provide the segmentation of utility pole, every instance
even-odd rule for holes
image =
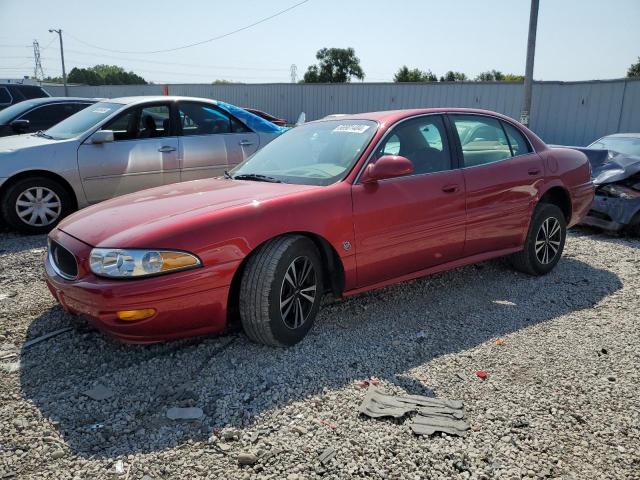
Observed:
[[[67,80],[64,59],[63,43],[62,36],[62,29],[49,29],[49,32],[52,33],[54,32],[58,34],[59,38],[60,45],[60,49],[62,68],[62,73],[63,77],[64,87],[65,96],[68,97],[68,93]]]
[[[536,38],[537,24],[539,4],[539,0],[531,0],[531,5],[528,36],[527,51],[524,85],[524,93],[520,121],[524,126],[529,126],[530,114],[532,99],[532,88]]]
[[[44,80],[44,75],[41,63],[39,44],[37,40],[34,40],[33,42],[34,62],[35,60],[34,71],[34,75],[35,79],[41,82]]]

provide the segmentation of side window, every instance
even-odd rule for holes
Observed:
[[[502,122],[502,126],[503,125],[508,137],[514,156],[523,155],[532,152],[528,142],[525,139],[523,135],[518,129],[506,122]]]
[[[142,108],[139,119],[138,132],[138,138],[148,138],[165,137],[170,135],[170,110],[168,106],[164,105],[153,106]]]
[[[237,133],[249,131],[244,125],[227,114],[211,105],[195,103],[185,102],[180,104],[179,109],[179,116],[182,129],[182,134],[187,136],[192,135],[222,134],[233,133]]]
[[[157,105],[142,108],[138,107],[130,108],[102,127],[104,130],[112,130],[114,133],[114,140],[119,141],[163,137],[170,135],[170,110],[168,105]]]
[[[389,155],[401,155],[411,160],[414,166],[414,174],[432,173],[451,169],[451,158],[448,146],[444,124],[441,117],[436,114],[409,120],[402,123],[393,130],[379,149],[376,156]]]
[[[12,97],[10,93],[6,87],[0,87],[0,105],[8,105],[12,103]]]
[[[58,103],[60,104],[45,105],[34,109],[21,116],[20,119],[29,120],[31,129],[37,129],[35,130],[48,128],[58,123],[74,113],[75,113],[71,104]]]
[[[73,112],[76,113],[92,105],[91,103],[74,103],[72,104]]]
[[[471,115],[458,115],[456,114],[451,116],[460,140],[464,161],[465,167],[476,166],[495,162],[506,159],[511,157],[511,151],[506,137],[499,121],[490,117]]]

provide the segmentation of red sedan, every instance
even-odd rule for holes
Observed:
[[[588,211],[594,195],[587,158],[575,149],[549,149],[534,133],[509,118],[492,112],[466,109],[424,109],[332,116],[289,130],[222,178],[192,181],[155,188],[110,200],[71,215],[50,233],[46,270],[49,289],[67,311],[85,315],[107,333],[127,342],[152,342],[223,331],[230,317],[238,314],[249,339],[271,345],[291,345],[301,340],[312,326],[324,293],[345,296],[496,257],[508,255],[515,268],[532,275],[547,274],[560,260],[568,226],[578,223]]]

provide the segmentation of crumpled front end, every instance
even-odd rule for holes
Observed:
[[[581,223],[611,231],[617,231],[634,229],[640,230],[640,157],[630,156],[607,150],[581,149],[587,156],[592,166],[593,174],[593,181],[596,187],[595,197],[590,210]]]

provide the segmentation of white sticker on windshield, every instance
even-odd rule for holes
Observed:
[[[369,129],[371,125],[346,124],[348,125],[339,125],[332,130],[332,132],[336,132],[357,133],[362,133]]]
[[[112,109],[108,108],[100,107],[101,108],[96,108],[92,110],[93,113],[97,113],[101,114],[109,112]]]

